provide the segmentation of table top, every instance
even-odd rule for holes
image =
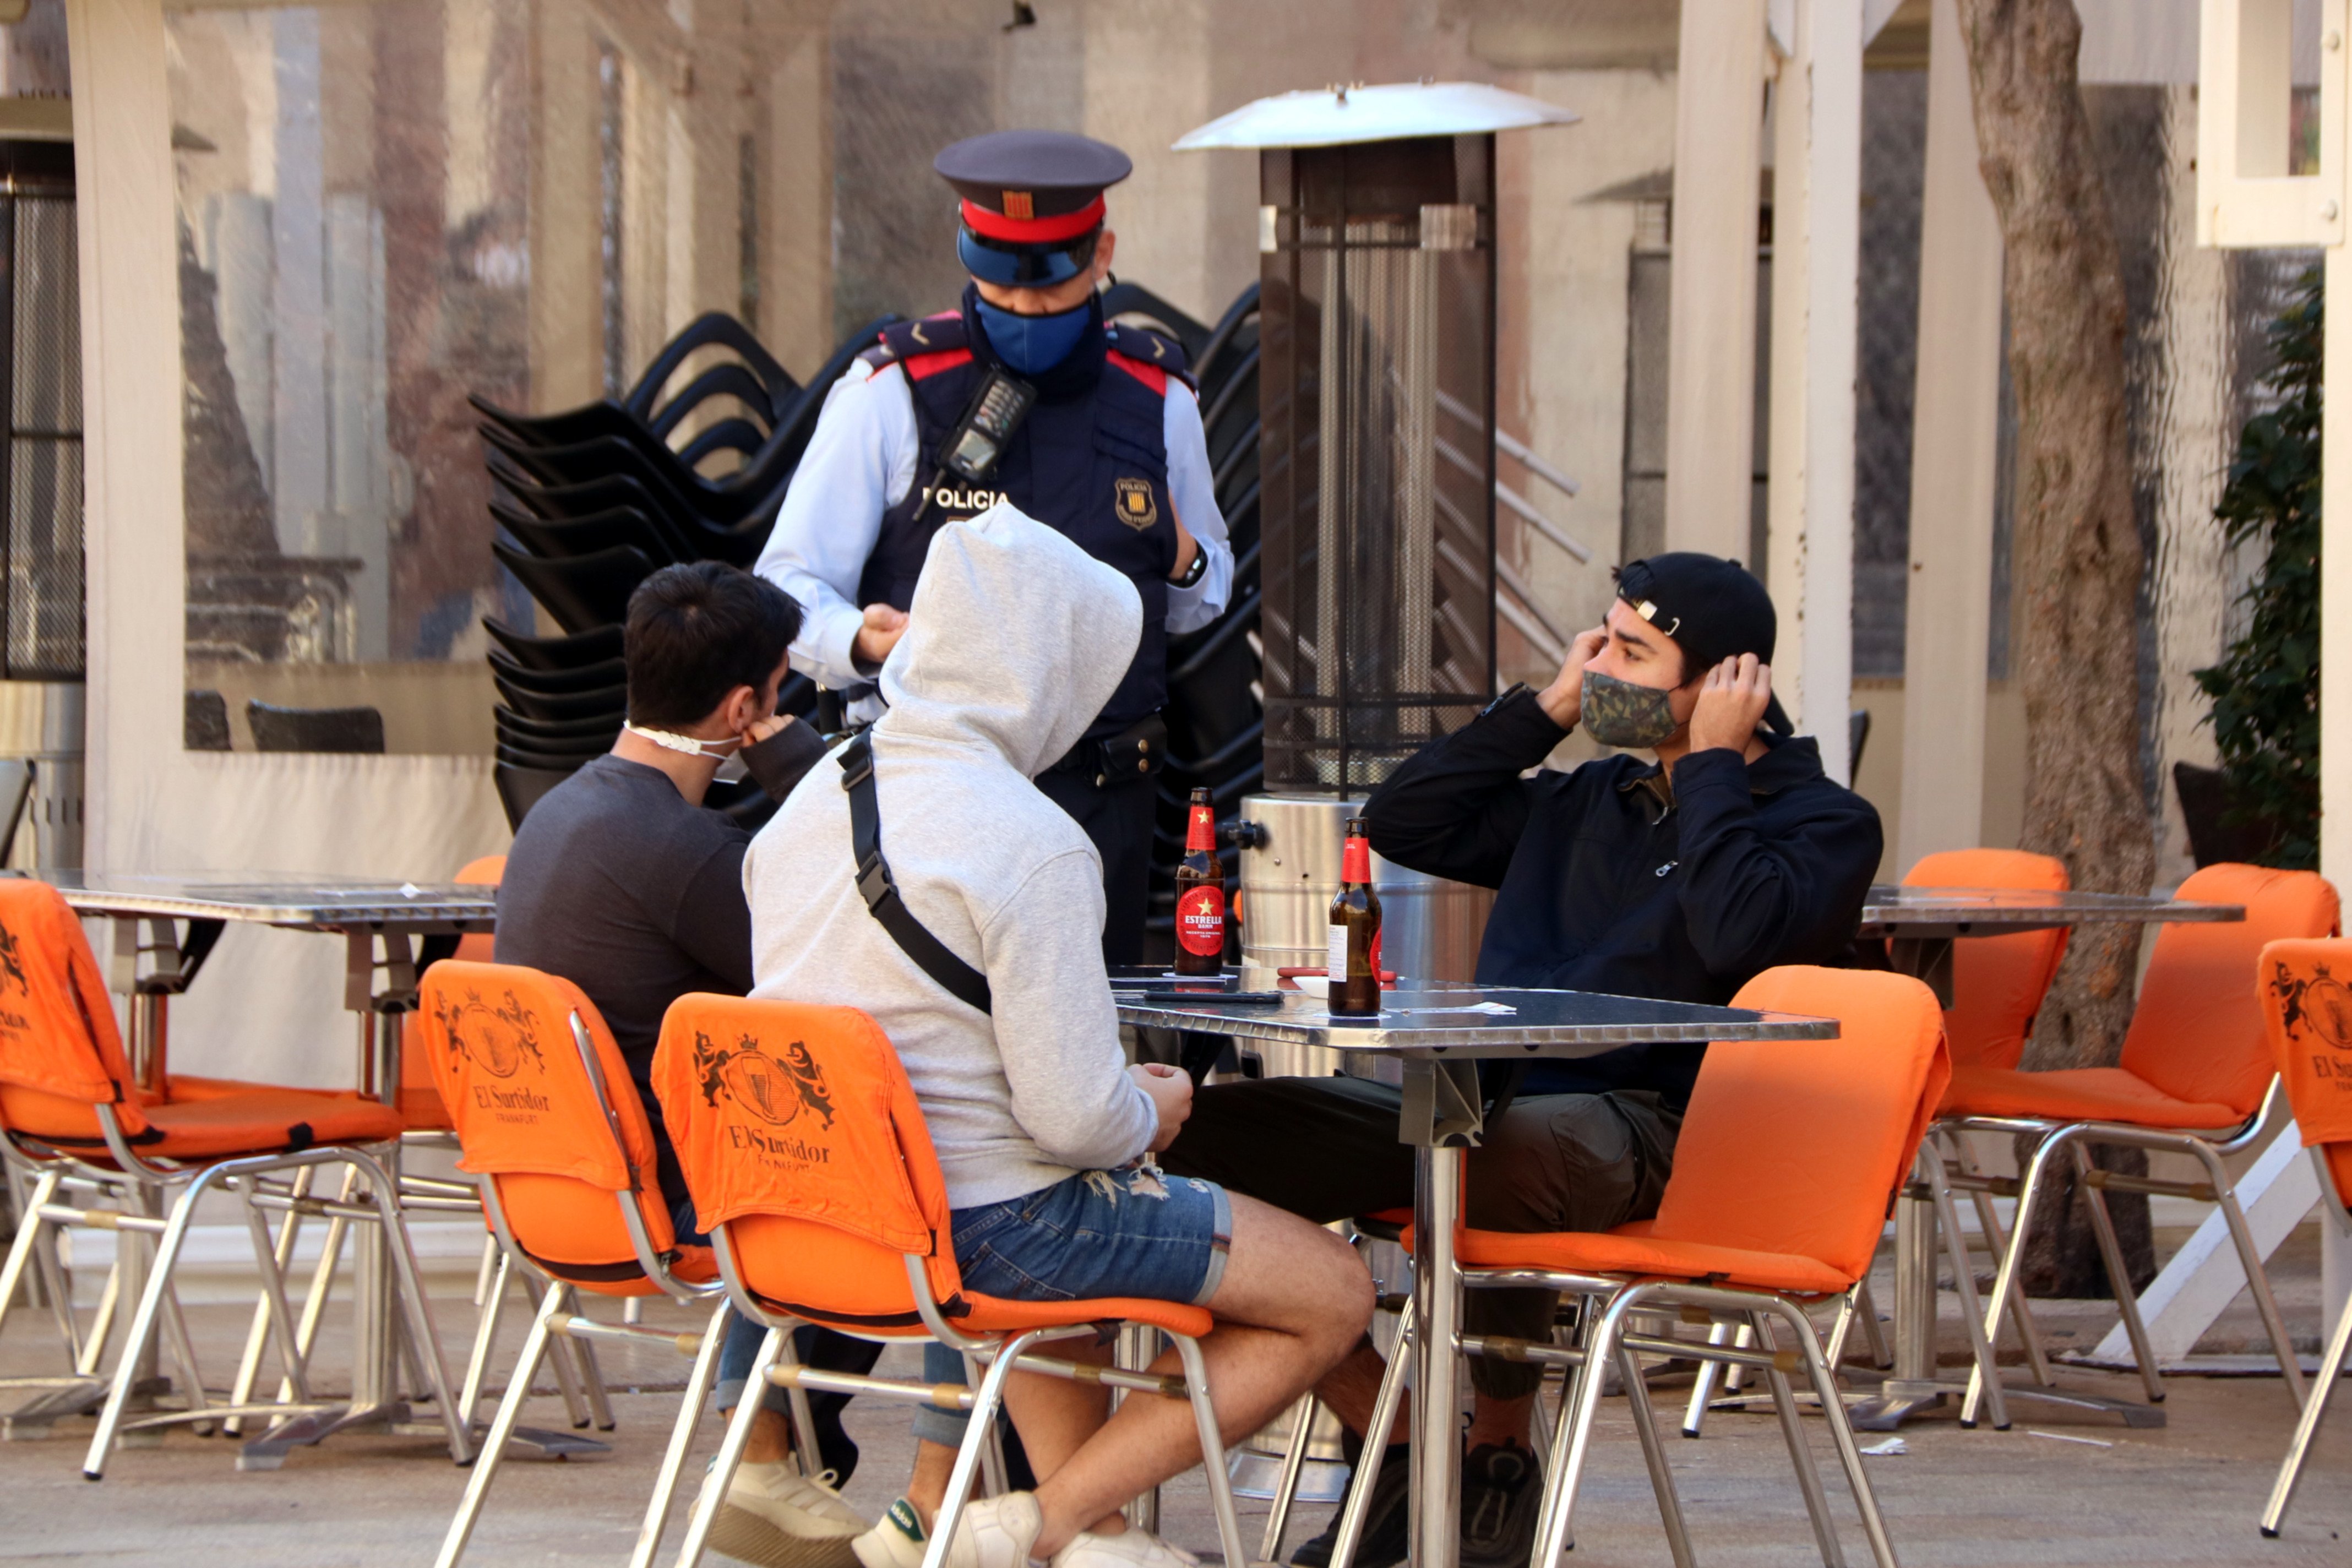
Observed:
[[[1595,1055],[1629,1044],[1748,1039],[1826,1039],[1839,1036],[1835,1020],[1577,992],[1452,985],[1439,990],[1414,984],[1383,994],[1383,1011],[1377,1019],[1332,1018],[1323,1000],[1304,993],[1286,994],[1278,1006],[1163,996],[1119,997],[1118,1015],[1123,1023],[1402,1057],[1570,1058]]]
[[[366,926],[396,925],[410,929],[488,930],[495,921],[497,889],[481,885],[397,883],[390,880],[249,873],[122,874],[47,868],[34,874],[58,889],[74,910],[89,914],[223,921],[303,929],[340,931]]]
[[[2159,897],[2087,892],[1876,885],[1866,895],[1858,934],[1864,936],[1967,936],[1978,926],[2022,931],[2097,923],[2228,922],[2243,921],[2243,907]]]

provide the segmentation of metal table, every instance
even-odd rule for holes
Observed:
[[[1420,1568],[1455,1568],[1459,1553],[1459,1308],[1454,1234],[1466,1152],[1481,1139],[1484,1103],[1476,1074],[1479,1060],[1591,1057],[1630,1044],[1748,1039],[1823,1039],[1840,1032],[1833,1020],[1571,992],[1449,986],[1387,992],[1378,1019],[1333,1018],[1321,999],[1302,994],[1286,995],[1279,1005],[1223,1004],[1209,997],[1119,995],[1118,1015],[1125,1024],[1221,1034],[1244,1039],[1333,1048],[1364,1058],[1395,1061],[1403,1072],[1400,1140],[1416,1148],[1414,1283],[1417,1321],[1412,1413],[1413,1563]],[[1487,1004],[1514,1009],[1508,1015],[1477,1011]]]
[[[2243,907],[2147,896],[1992,889],[1874,886],[1864,902],[1859,935],[1887,938],[1894,968],[1928,982],[1946,1008],[1952,1005],[1953,952],[1957,940],[2105,923],[2228,922],[2244,920]],[[1894,1369],[1876,1396],[1856,1405],[1851,1417],[1857,1429],[1892,1431],[1912,1414],[1940,1405],[1946,1395],[1965,1393],[1966,1381],[1939,1378],[1937,1363],[1936,1264],[1938,1244],[1934,1206],[1927,1187],[1916,1181],[1906,1184],[1895,1215]],[[2163,1409],[2044,1386],[2003,1386],[2006,1396],[2036,1398],[2118,1415],[2134,1426],[2162,1426]]]
[[[140,1086],[160,1092],[168,1073],[169,999],[186,991],[229,922],[341,934],[346,942],[345,1006],[358,1016],[356,1088],[368,1097],[396,1101],[400,1079],[400,1016],[415,1009],[421,970],[454,951],[460,935],[494,929],[496,888],[260,873],[125,874],[47,869],[35,874],[57,888],[78,914],[112,919],[116,927],[110,987],[130,996],[128,1056]],[[298,1418],[243,1445],[239,1468],[275,1468],[289,1450],[352,1427],[380,1425],[422,1436],[445,1436],[440,1421],[415,1422],[398,1384],[403,1352],[439,1357],[438,1345],[410,1346],[394,1300],[394,1283],[381,1228],[354,1226],[355,1368],[351,1403],[341,1412]],[[145,1263],[137,1247],[121,1248],[121,1299],[136,1300]],[[152,1364],[141,1367],[141,1380],[152,1383]],[[397,1178],[397,1149],[386,1160]]]

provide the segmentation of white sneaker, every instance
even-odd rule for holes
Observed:
[[[856,1568],[850,1543],[866,1529],[866,1521],[845,1504],[832,1487],[833,1471],[813,1479],[801,1475],[791,1460],[739,1466],[709,1537],[710,1549],[759,1568]]]
[[[874,1525],[852,1542],[852,1550],[863,1568],[921,1568],[928,1537],[914,1506],[903,1497],[897,1499]]]
[[[1195,1568],[1200,1560],[1189,1552],[1163,1541],[1147,1531],[1132,1528],[1116,1536],[1102,1536],[1081,1531],[1050,1559],[1049,1568]]]
[[[1024,1568],[1043,1524],[1041,1511],[1032,1493],[1016,1491],[967,1504],[946,1555],[946,1568]],[[877,1524],[853,1542],[853,1552],[865,1568],[920,1568],[928,1540],[911,1506],[901,1498]]]

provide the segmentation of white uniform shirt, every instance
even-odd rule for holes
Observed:
[[[854,668],[852,644],[863,623],[857,588],[887,511],[907,496],[915,481],[920,437],[903,364],[891,363],[876,371],[861,359],[832,388],[755,570],[797,600],[806,613],[801,635],[792,647],[793,666],[828,689],[840,689],[870,679]],[[1192,389],[1171,375],[1163,405],[1170,503],[1208,560],[1203,574],[1191,588],[1169,587],[1166,628],[1171,637],[1199,629],[1217,618],[1229,601],[1234,562],[1216,500],[1198,400]],[[877,700],[858,703],[854,718],[870,718],[880,711]]]

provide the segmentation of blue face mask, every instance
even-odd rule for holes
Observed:
[[[1094,305],[1091,298],[1070,310],[1045,315],[1023,315],[998,308],[982,300],[975,300],[976,310],[994,353],[1009,369],[1031,376],[1046,371],[1064,361],[1080,342],[1090,322]]]

